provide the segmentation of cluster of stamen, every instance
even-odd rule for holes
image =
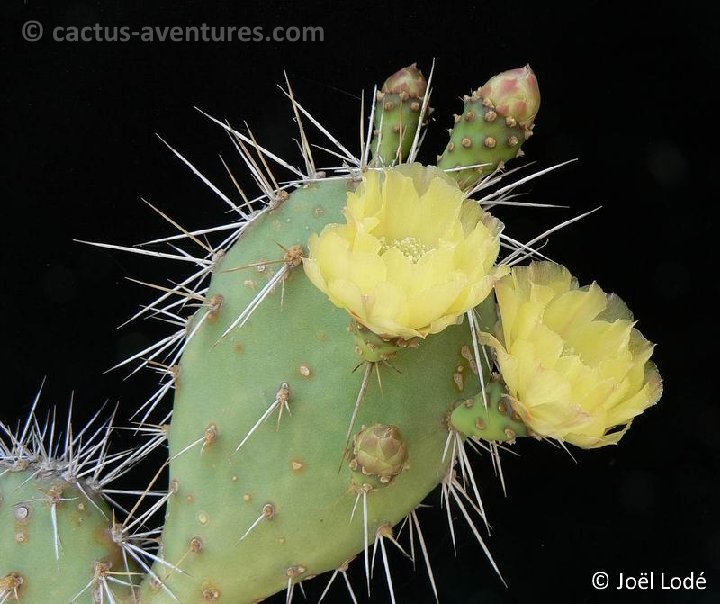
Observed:
[[[417,263],[424,255],[432,249],[431,247],[419,241],[415,237],[410,236],[400,239],[394,239],[389,244],[385,242],[383,238],[380,251],[380,255],[382,255],[390,249],[395,248],[399,250],[404,256],[410,258],[413,263]]]

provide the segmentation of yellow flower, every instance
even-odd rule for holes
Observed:
[[[465,200],[457,184],[437,168],[411,164],[389,169],[368,171],[357,191],[348,194],[345,210],[346,224],[328,224],[319,235],[313,235],[309,242],[309,256],[303,260],[306,276],[338,306],[345,309],[358,321],[382,337],[410,339],[436,333],[461,320],[463,314],[488,296],[496,279],[503,271],[492,267],[499,252],[499,235],[503,225],[479,207],[476,202]]]
[[[662,389],[659,373],[650,360],[653,347],[634,326],[632,314],[617,296],[605,294],[596,284],[581,288],[566,268],[549,262],[543,262],[515,268],[495,285],[501,324],[497,339],[487,335],[486,342],[495,347],[497,361],[513,401],[513,408],[532,431],[539,436],[563,440],[584,448],[592,448],[617,443],[629,427],[632,419],[659,400]]]

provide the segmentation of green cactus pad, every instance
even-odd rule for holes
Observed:
[[[121,549],[113,542],[111,534],[111,512],[101,499],[90,499],[75,485],[41,471],[36,467],[15,471],[0,464],[0,601],[17,601],[27,604],[69,603],[90,604],[100,601],[100,594],[103,590],[106,602],[108,589],[118,603],[127,604],[132,601],[130,589],[120,584],[132,582],[134,575],[128,576],[122,557]]]
[[[340,567],[374,541],[377,528],[395,524],[412,511],[446,474],[450,458],[443,460],[447,415],[464,388],[476,393],[478,384],[465,353],[472,344],[467,325],[453,326],[413,347],[398,350],[389,361],[368,364],[355,350],[356,340],[349,331],[350,317],[310,283],[301,268],[283,269],[281,246],[305,245],[311,233],[320,231],[325,224],[340,221],[348,186],[345,181],[331,180],[299,188],[279,207],[258,217],[216,267],[208,296],[222,296],[223,305],[206,318],[189,343],[182,360],[169,439],[172,496],[169,501],[161,551],[166,560],[188,574],[155,569],[175,596],[185,604],[217,600],[237,604],[263,599],[293,583]],[[350,468],[352,441],[347,432],[364,376],[368,380],[353,435],[364,425],[384,424],[397,427],[407,445],[407,459],[402,471],[376,489]],[[290,271],[242,326],[223,333],[279,270]],[[168,593],[145,586],[147,601],[172,602]],[[363,527],[363,492],[367,497],[367,536]],[[465,383],[454,378],[459,367],[464,368]],[[212,440],[203,436],[212,425]]]

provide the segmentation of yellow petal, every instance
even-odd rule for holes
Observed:
[[[554,298],[547,306],[544,316],[544,321],[546,325],[564,337],[568,337],[574,330],[586,325],[607,307],[607,298],[600,288],[594,285],[586,291],[580,290],[568,291]]]

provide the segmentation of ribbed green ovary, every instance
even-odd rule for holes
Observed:
[[[164,558],[188,574],[173,572],[156,566],[155,570],[182,604],[216,601],[240,604],[265,598],[295,581],[337,568],[364,549],[362,498],[350,521],[359,488],[344,456],[347,431],[364,372],[349,329],[350,317],[309,282],[300,266],[291,270],[288,279],[266,298],[245,325],[219,338],[282,264],[267,264],[263,272],[255,266],[234,270],[244,266],[281,259],[285,248],[298,244],[306,248],[309,235],[331,222],[340,222],[348,185],[343,181],[328,181],[298,189],[283,205],[259,218],[222,260],[213,277],[209,295],[223,295],[224,303],[215,316],[207,319],[190,342],[182,358],[169,441],[171,487],[177,490],[169,500],[162,549]],[[479,388],[466,357],[471,338],[466,324],[453,327],[393,356],[388,364],[379,364],[382,392],[373,373],[352,434],[364,426],[378,423],[397,427],[408,445],[407,467],[387,485],[368,479],[377,486],[367,495],[369,544],[373,543],[378,526],[396,523],[414,509],[446,474],[449,459],[442,460],[447,433],[447,414],[460,396],[458,370],[464,371],[464,387],[473,395]],[[287,384],[290,405],[278,423],[278,409],[235,451],[244,438]],[[155,585],[145,585],[143,603],[173,602],[172,598]]]
[[[132,580],[126,574],[119,547],[113,543],[110,532],[112,513],[102,500],[95,500],[92,504],[77,487],[56,477],[48,478],[36,477],[36,467],[13,472],[0,465],[0,601],[14,602],[16,593],[21,604],[63,604],[71,602],[79,604],[93,604],[104,574],[125,582]],[[108,586],[118,604],[127,604],[132,601],[129,590],[111,581]],[[57,521],[57,533],[53,527],[53,505]]]

